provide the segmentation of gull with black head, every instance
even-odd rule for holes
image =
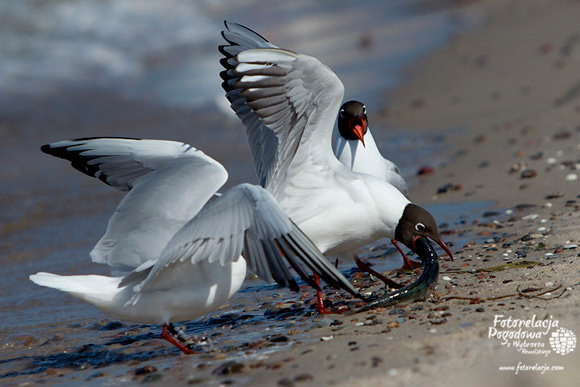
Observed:
[[[341,106],[338,116],[338,134],[335,142],[334,153],[341,163],[353,171],[368,174],[384,180],[394,186],[408,198],[408,190],[407,185],[396,164],[383,157],[377,146],[370,129],[366,106],[361,102],[352,100],[345,103]],[[414,269],[422,264],[410,259],[400,247],[396,239],[391,239],[392,243],[401,254],[404,262],[402,269]]]
[[[252,158],[259,181],[276,199],[286,213],[316,245],[324,254],[356,259],[355,250],[384,237],[397,240],[413,250],[427,238],[437,242],[451,257],[451,252],[442,240],[435,221],[430,213],[413,203],[393,185],[384,180],[368,174],[355,172],[344,166],[332,151],[332,131],[344,94],[344,86],[336,74],[314,57],[279,48],[248,28],[234,23],[226,22],[226,29],[221,33],[228,44],[220,46],[223,86],[232,108],[245,125]]]

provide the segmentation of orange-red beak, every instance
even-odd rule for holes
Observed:
[[[366,122],[365,122],[364,118],[355,118],[348,121],[349,128],[353,131],[358,139],[362,142],[363,146],[365,146],[364,141],[364,134],[366,126]]]
[[[449,256],[452,261],[454,260],[453,256],[449,248],[442,239],[438,239],[440,240],[435,240],[435,241]]]

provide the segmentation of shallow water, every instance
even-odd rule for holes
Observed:
[[[73,170],[66,162],[46,156],[38,150],[43,143],[84,136],[120,136],[177,139],[191,143],[222,162],[230,173],[229,185],[256,180],[249,159],[244,131],[236,119],[223,112],[224,98],[219,87],[217,46],[223,18],[249,25],[280,46],[315,55],[339,73],[348,91],[346,98],[363,99],[371,109],[383,107],[385,89],[399,81],[400,67],[444,42],[456,30],[474,21],[459,10],[445,7],[430,9],[417,7],[417,3],[402,0],[349,2],[339,1],[299,2],[251,0],[190,2],[183,0],[173,1],[171,7],[153,0],[140,2],[55,0],[51,2],[0,2],[0,179],[0,260],[3,270],[0,304],[1,325],[0,381],[11,383],[31,381],[42,375],[51,382],[75,385],[80,381],[102,385],[104,380],[132,383],[129,374],[144,361],[161,369],[186,363],[176,349],[158,339],[161,327],[124,324],[107,319],[100,311],[63,293],[35,286],[27,276],[40,270],[64,274],[108,274],[106,269],[89,261],[88,253],[105,230],[108,218],[123,194]],[[306,332],[319,319],[311,313],[311,292],[302,297],[251,278],[226,307],[201,319],[183,325],[190,335],[209,337],[211,344],[198,347],[212,354],[226,352],[229,359],[248,356],[259,358],[263,353],[310,339]],[[373,128],[379,147],[402,168],[404,174],[410,177],[419,165],[436,162],[445,145],[444,136],[415,134],[379,127]],[[476,218],[492,203],[443,204],[429,208],[440,222],[450,225]],[[394,269],[401,261],[390,246],[381,241],[369,253],[378,270]],[[452,234],[449,239],[460,246],[461,238]],[[350,275],[352,268],[342,265],[345,274]],[[217,361],[210,356],[195,361]]]
[[[135,2],[108,0],[96,2],[88,0],[55,0],[50,2],[21,1],[0,3],[0,89],[1,93],[51,94],[64,86],[103,87],[122,90],[123,94],[135,98],[188,107],[223,100],[217,74],[220,70],[216,45],[222,43],[219,33],[225,19],[248,25],[279,46],[316,56],[331,67],[345,83],[347,95],[368,100],[369,105],[388,87],[398,81],[397,71],[404,65],[445,42],[457,30],[478,22],[473,16],[449,7],[447,1],[431,2],[429,9],[423,1],[395,0],[325,1],[208,0],[202,1],[176,0],[169,3],[146,0]]]

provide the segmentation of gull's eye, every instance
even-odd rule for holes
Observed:
[[[364,114],[368,113],[366,111],[366,106],[363,105],[363,114]]]
[[[344,109],[340,109],[339,114],[341,118],[345,118],[344,113],[345,113]]]
[[[421,223],[417,223],[415,226],[415,230],[419,232],[424,232],[426,229],[425,225]]]

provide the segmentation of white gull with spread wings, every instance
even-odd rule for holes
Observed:
[[[164,324],[163,336],[186,352],[177,339],[166,334],[172,322],[195,319],[222,305],[241,287],[246,275],[246,266],[263,280],[298,290],[298,286],[289,269],[289,265],[308,283],[317,288],[306,269],[311,270],[333,286],[341,287],[354,294],[359,294],[285,214],[271,194],[259,186],[241,183],[218,196],[217,191],[226,181],[228,174],[221,164],[188,144],[171,141],[118,138],[87,138],[53,143],[41,147],[44,152],[70,161],[75,168],[118,189],[128,191],[110,219],[106,232],[91,253],[93,261],[108,264],[118,276],[83,275],[65,276],[42,272],[29,276],[34,283],[67,292],[94,305],[115,318],[134,322]]]

